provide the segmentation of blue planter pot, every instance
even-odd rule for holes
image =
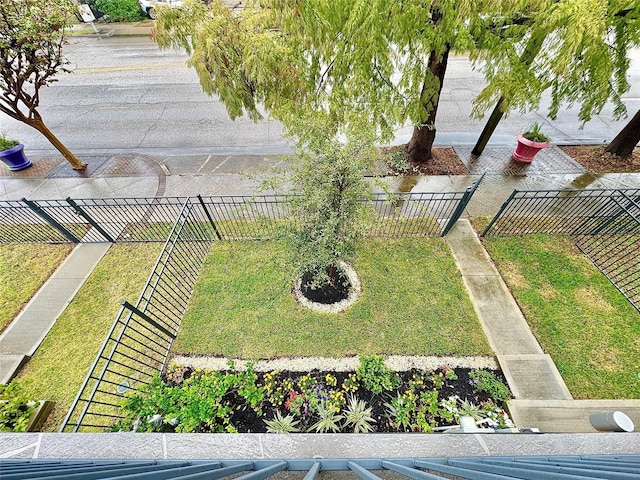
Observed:
[[[0,153],[0,160],[6,164],[10,171],[17,171],[25,169],[31,166],[32,162],[25,156],[23,151],[24,145],[20,144],[10,149],[2,151]]]

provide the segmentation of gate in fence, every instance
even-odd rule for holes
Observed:
[[[633,305],[640,313],[640,238],[640,189],[595,189],[591,190],[572,190],[514,191],[481,235],[503,236],[533,233],[558,234],[567,234],[572,236],[577,246],[603,273],[612,283]]]
[[[163,369],[172,343],[175,338],[198,274],[213,242],[213,228],[201,206],[190,202],[185,202],[178,214],[178,218],[170,231],[169,236],[138,301],[135,305],[124,302],[109,333],[63,423],[60,432],[103,431],[113,425],[120,416],[120,404],[125,393],[130,390],[135,391],[152,380],[154,375]]]

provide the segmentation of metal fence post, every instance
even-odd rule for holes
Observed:
[[[481,175],[481,176],[476,182],[466,189],[464,193],[453,214],[449,220],[442,233],[441,236],[446,236],[447,234],[455,224],[462,214],[484,177],[486,172]]]
[[[504,211],[515,196],[517,194],[518,190],[514,190],[511,194],[503,204],[498,212],[491,221],[480,236],[483,237],[486,235],[494,224],[499,218]]]
[[[112,243],[116,243],[109,234],[83,210],[78,206],[76,202],[69,197],[67,197],[66,200],[74,209],[81,216],[91,225],[108,241]]]
[[[218,240],[222,240],[222,238],[218,230],[216,225],[211,216],[200,194],[198,194],[197,197],[204,210],[205,213],[212,226],[215,233],[218,239]]]
[[[28,200],[23,197],[22,201],[38,215],[49,224],[57,230],[63,235],[70,241],[74,243],[81,243],[81,241],[65,228],[55,220],[47,213],[35,202]]]

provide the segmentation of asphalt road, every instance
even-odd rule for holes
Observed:
[[[65,48],[73,73],[59,75],[59,80],[43,91],[40,110],[45,122],[66,145],[76,152],[131,151],[150,154],[219,153],[275,153],[287,150],[287,142],[281,138],[282,128],[276,121],[265,120],[255,123],[247,118],[230,120],[223,105],[215,98],[203,93],[194,70],[186,66],[187,54],[170,50],[160,50],[148,37],[116,36],[107,38],[73,37]],[[441,144],[474,143],[482,128],[483,120],[470,120],[471,102],[483,86],[482,74],[473,70],[465,56],[454,56],[450,60],[437,118],[438,136],[436,141]],[[562,110],[557,121],[545,121],[543,105],[540,111],[526,114],[513,113],[501,123],[492,140],[493,144],[507,144],[513,141],[514,136],[535,121],[547,122],[545,130],[556,143],[605,142],[611,139],[625,123],[612,121],[610,106],[581,130],[577,116],[577,108]],[[34,153],[51,151],[52,147],[38,132],[0,113],[0,131],[19,139]],[[624,97],[631,114],[640,109],[640,50],[632,54],[631,81],[633,89]],[[397,142],[406,141],[412,131],[410,127],[398,130]]]

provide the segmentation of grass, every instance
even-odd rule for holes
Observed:
[[[291,293],[294,274],[284,245],[277,242],[219,242],[214,245],[202,271],[173,349],[174,354],[219,355],[235,358],[257,359],[285,356],[310,356],[317,355],[337,357],[360,354],[491,355],[490,350],[449,250],[442,239],[370,239],[365,241],[354,263],[362,281],[364,290],[361,299],[344,314],[318,314],[298,306]]]
[[[121,300],[126,299],[132,303],[136,301],[162,246],[161,242],[150,244],[114,244],[58,320],[36,352],[19,374],[17,379],[31,398],[53,400],[56,404],[45,425],[45,431],[57,431],[80,387],[119,310]]]
[[[2,332],[43,284],[51,274],[71,251],[74,246],[67,244],[13,244],[0,244],[0,299],[0,332]]]
[[[530,235],[510,238],[486,237],[484,242],[521,307],[533,332],[543,348],[553,359],[573,396],[581,399],[640,398],[640,315],[624,297],[574,245],[570,238],[562,236]]]

